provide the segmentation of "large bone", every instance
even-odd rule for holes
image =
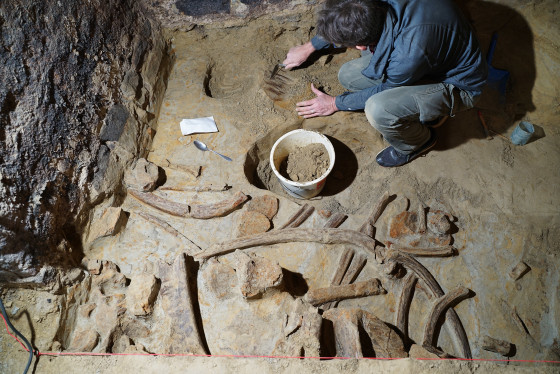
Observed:
[[[385,190],[385,192],[380,198],[376,205],[375,205],[373,210],[371,214],[366,221],[362,226],[359,231],[364,233],[366,229],[368,224],[374,226],[378,218],[379,218],[388,202],[389,202],[390,196],[389,192]]]
[[[384,294],[388,292],[381,286],[379,279],[374,278],[369,280],[337,286],[332,286],[308,291],[304,298],[304,300],[313,305],[316,306],[329,302],[375,295]]]
[[[426,324],[425,327],[423,343],[423,347],[430,346],[435,347],[434,340],[434,335],[437,322],[445,311],[450,310],[451,305],[471,294],[469,289],[461,286],[448,293],[438,298],[433,305]]]
[[[169,265],[164,262],[160,264],[157,277],[161,279],[160,300],[165,322],[159,325],[153,326],[156,330],[161,329],[165,329],[166,339],[166,344],[162,348],[165,352],[174,353],[181,352],[193,354],[207,354],[202,331],[199,330],[195,305],[197,298],[196,292],[193,295],[189,282],[193,281],[196,282],[196,278],[192,279],[191,269],[187,264],[187,259],[184,254],[180,254],[175,260],[173,264]]]
[[[323,315],[324,318],[333,322],[337,357],[344,357],[359,358],[364,356],[363,354],[360,336],[360,325],[368,336],[371,341],[375,357],[384,358],[388,358],[407,357],[402,340],[397,333],[384,322],[372,314],[356,308],[346,309],[337,308],[326,311]]]
[[[163,186],[158,188],[158,190],[178,191],[189,192],[187,191],[194,192],[222,192],[227,191],[233,187],[227,184],[221,187],[215,187],[211,185],[204,185],[189,187],[190,186],[185,187],[175,186]]]
[[[392,251],[388,251],[386,254],[386,262],[395,261],[403,265],[415,273],[417,277],[423,281],[427,286],[434,297],[440,297],[444,296],[444,293],[436,280],[430,272],[418,261],[409,255],[400,252]],[[446,314],[446,318],[454,332],[454,343],[457,351],[459,351],[464,358],[472,358],[469,344],[467,336],[463,326],[458,316],[453,308],[448,308]]]
[[[152,193],[133,190],[129,188],[129,193],[138,200],[154,208],[169,214],[181,217],[187,217],[199,219],[209,219],[226,215],[235,209],[241,204],[245,202],[248,198],[246,195],[239,191],[235,193],[232,197],[213,204],[194,204],[188,205],[175,202],[158,196]]]
[[[415,274],[411,272],[406,277],[404,280],[402,290],[400,295],[397,313],[396,322],[396,326],[402,333],[406,345],[409,339],[408,332],[408,318],[411,304],[414,293],[415,286],[418,279]]]
[[[360,247],[375,256],[377,252],[375,240],[364,234],[352,230],[338,229],[317,229],[295,228],[287,228],[287,229],[268,231],[267,233],[257,234],[227,241],[222,243],[214,244],[194,257],[199,260],[229,253],[237,249],[243,249],[260,246],[293,242],[314,242],[326,244],[351,244]]]

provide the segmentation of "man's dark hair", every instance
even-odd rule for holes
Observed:
[[[347,47],[361,45],[367,46],[377,44],[382,32],[386,16],[386,5],[376,0],[327,0],[322,10],[318,11],[317,34],[330,43]]]

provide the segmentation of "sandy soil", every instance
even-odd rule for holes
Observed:
[[[358,51],[334,51],[315,58],[299,70],[280,72],[271,83],[270,72],[291,46],[307,41],[314,31],[311,13],[290,19],[257,20],[239,28],[215,29],[196,28],[189,33],[172,35],[176,59],[149,160],[162,165],[164,160],[203,166],[200,180],[190,180],[179,173],[168,173],[168,186],[227,185],[255,196],[272,190],[280,199],[280,211],[274,222],[278,225],[303,203],[286,195],[273,177],[263,181],[269,152],[274,141],[284,133],[297,127],[319,131],[329,136],[335,145],[337,162],[321,196],[307,202],[319,209],[349,214],[345,227],[357,228],[371,212],[372,206],[386,190],[395,196],[376,226],[376,239],[384,243],[390,218],[404,209],[406,197],[412,210],[420,205],[449,212],[454,218],[453,246],[459,251],[456,256],[444,259],[420,259],[447,292],[461,284],[473,290],[475,295],[455,307],[465,326],[475,358],[498,359],[502,356],[483,350],[479,343],[484,334],[516,344],[515,359],[558,360],[560,356],[558,323],[560,319],[559,286],[560,216],[557,208],[560,196],[558,108],[557,90],[548,83],[555,79],[554,69],[543,68],[550,45],[523,31],[529,29],[524,18],[515,13],[507,19],[498,5],[485,3],[470,11],[483,46],[487,46],[497,24],[501,25],[500,48],[516,52],[509,57],[497,52],[494,65],[510,68],[513,77],[504,105],[490,94],[473,110],[459,114],[436,131],[439,139],[435,150],[405,166],[387,170],[376,165],[374,155],[387,145],[361,113],[340,112],[329,117],[305,120],[297,116],[294,103],[312,97],[310,82],[333,96],[343,91],[335,76],[342,63],[359,56]],[[84,358],[44,358],[39,361],[38,372],[76,372],[74,368],[86,366],[97,372],[177,372],[183,365],[209,372],[250,372],[257,367],[264,372],[416,371],[421,372],[521,372],[552,368],[482,364],[418,362],[410,359],[391,362],[352,361],[320,363],[316,361],[200,359],[152,357]],[[169,238],[155,234],[132,215],[124,234],[93,246],[86,257],[115,260],[127,275],[137,272],[141,262],[153,258],[172,259],[176,248]],[[269,248],[261,255],[281,261],[282,267],[304,275],[310,287],[325,285],[339,257],[315,248],[304,258],[299,247],[279,255],[277,248]],[[228,238],[236,223],[236,215],[203,224],[169,220],[203,248]],[[41,350],[50,350],[49,339],[56,333],[45,327],[56,322],[56,309],[46,314],[37,308],[30,319],[20,318],[13,322],[41,342]],[[180,119],[215,115],[220,133],[184,137],[177,131]],[[520,119],[528,119],[539,127],[537,136],[526,146],[514,146],[507,138]],[[372,308],[381,317],[391,321],[395,305],[394,293],[381,301],[350,301],[344,305]],[[411,311],[412,338],[420,340],[427,307],[419,302]],[[11,309],[49,298],[48,294],[31,297],[15,291],[7,294]],[[191,143],[198,138],[235,161],[227,165],[208,152],[197,151]],[[2,351],[18,352],[8,362],[11,370],[24,360],[23,353],[2,335]],[[185,199],[216,200],[216,194],[169,194],[165,196],[181,202]],[[522,260],[531,268],[521,280],[513,281],[508,273]],[[494,135],[486,140],[476,110],[480,109]],[[439,342],[445,350],[453,353],[453,347],[443,329]],[[379,269],[368,263],[362,278],[379,274]],[[130,212],[142,208],[129,198],[123,206]],[[321,218],[314,216],[309,225],[321,225]]]

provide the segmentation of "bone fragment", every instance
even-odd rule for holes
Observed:
[[[129,189],[129,194],[144,203],[154,208],[175,216],[183,217],[187,217],[199,219],[207,219],[226,215],[232,211],[248,199],[246,195],[241,192],[237,192],[232,197],[213,204],[194,204],[190,205],[178,203],[158,196],[152,193],[141,192]]]
[[[223,216],[228,214],[234,210],[240,205],[247,201],[248,197],[244,194],[238,190],[232,197],[213,204],[191,204],[191,217],[199,219],[206,219]]]
[[[335,272],[331,281],[331,285],[334,286],[340,285],[345,274],[354,256],[355,252],[351,249],[345,248],[345,249],[340,258],[338,264],[338,266]],[[334,306],[330,303],[328,303],[323,306],[323,310],[327,310]]]
[[[408,330],[408,319],[409,315],[410,307],[414,293],[415,286],[418,279],[415,274],[411,272],[406,277],[403,282],[402,290],[400,295],[396,319],[396,326],[402,333],[406,345],[409,339]]]
[[[363,234],[364,233],[369,236],[373,238],[374,238],[375,234],[375,227],[369,223],[367,223],[364,228]]]
[[[338,212],[333,214],[332,214],[327,222],[325,223],[324,228],[336,228],[338,227],[344,222],[347,217],[347,215],[343,213]]]
[[[300,226],[313,212],[315,208],[314,207],[307,204],[306,204],[301,208],[291,217],[290,218],[287,223],[283,225],[280,229],[291,228],[295,228]]]
[[[187,254],[192,256],[194,254],[203,250],[191,240],[187,237],[175,229],[170,225],[166,222],[152,215],[142,212],[137,213],[144,219],[159,226],[167,232],[176,237],[180,239],[184,239],[186,243],[188,248],[187,250]]]
[[[396,261],[415,273],[418,278],[421,279],[428,288],[434,297],[440,297],[444,296],[444,293],[436,280],[430,272],[419,262],[411,256],[401,252],[391,251],[386,252],[386,261]],[[454,309],[449,308],[446,313],[446,319],[454,333],[454,343],[457,351],[460,352],[463,358],[472,358],[469,344],[467,336],[463,326],[459,318]]]
[[[375,256],[377,252],[375,240],[366,235],[353,230],[337,229],[318,229],[296,228],[288,228],[281,230],[275,230],[264,233],[231,240],[213,245],[194,257],[199,260],[206,259],[215,256],[222,255],[233,251],[237,249],[244,249],[259,246],[293,242],[314,242],[326,244],[350,244],[358,246],[367,252]]]
[[[381,282],[376,278],[368,280],[339,286],[333,286],[311,290],[305,295],[304,300],[313,305],[316,306],[329,302],[375,295],[384,294],[388,292],[381,286]]]
[[[492,338],[488,336],[484,336],[482,340],[482,348],[485,350],[495,352],[507,357],[511,355],[513,346],[513,344],[509,342]]]
[[[189,187],[167,186],[163,186],[158,188],[158,190],[180,191],[189,192],[223,192],[228,190],[232,188],[233,187],[226,184],[222,187],[215,187],[212,185],[205,185],[193,187]]]
[[[346,272],[355,253],[353,250],[346,248],[345,249],[341,256],[339,260],[339,265],[336,270],[331,281],[331,285],[335,286],[341,284],[343,277]]]
[[[367,261],[367,257],[362,254],[358,254],[352,261],[341,282],[341,284],[349,284],[353,282],[357,277],[365,265]]]
[[[445,295],[438,298],[433,305],[426,324],[424,333],[423,346],[436,346],[434,343],[434,335],[437,323],[443,313],[459,300],[467,297],[470,293],[469,289],[461,286],[457,288]]]
[[[446,257],[453,256],[457,250],[452,246],[446,246],[430,248],[422,248],[406,247],[398,245],[392,244],[391,249],[397,250],[414,256],[423,257]]]
[[[513,268],[509,274],[509,275],[512,279],[516,281],[523,277],[526,273],[530,271],[530,267],[522,261],[521,261]]]
[[[366,229],[368,224],[374,226],[378,218],[379,218],[388,202],[389,202],[390,196],[389,192],[385,191],[383,195],[380,198],[376,205],[375,205],[371,215],[370,215],[366,221],[362,226],[359,231],[363,233]]]
[[[308,204],[304,204],[306,205],[301,206],[288,220],[285,224],[280,227],[280,229],[288,228],[306,209],[308,206]]]
[[[191,175],[196,178],[200,176],[201,170],[201,166],[190,166],[178,164],[173,164],[167,159],[165,159],[164,163],[163,161],[164,166],[170,169],[175,170],[181,171]]]
[[[426,218],[425,206],[421,203],[419,203],[417,214],[418,222],[417,227],[418,233],[422,234],[426,232],[427,227]]]
[[[357,277],[365,265],[367,260],[366,256],[362,254],[358,254],[358,255],[354,257],[340,284],[343,285],[347,285],[353,282]],[[322,308],[325,310],[338,305],[338,301],[334,301],[333,303],[326,306],[326,308]]]

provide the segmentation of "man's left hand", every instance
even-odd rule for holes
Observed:
[[[297,108],[298,115],[299,115],[305,118],[309,118],[321,116],[327,116],[332,114],[338,111],[335,102],[335,97],[326,94],[315,88],[313,84],[311,84],[311,88],[313,92],[318,96],[311,100],[300,102],[296,104]]]

